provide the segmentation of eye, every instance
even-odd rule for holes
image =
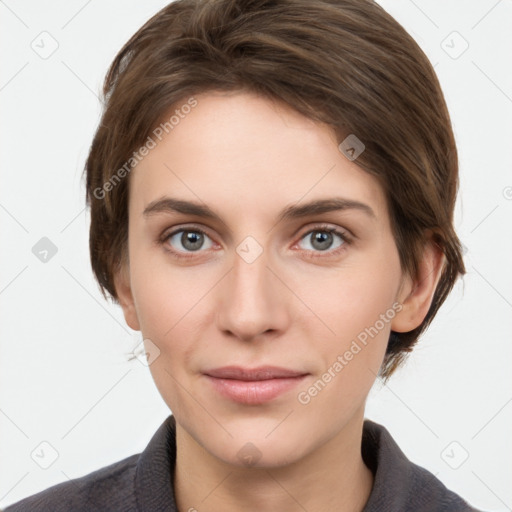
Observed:
[[[213,243],[209,236],[203,231],[197,228],[192,229],[180,229],[165,235],[162,242],[173,252],[179,256],[179,253],[184,253],[197,252],[203,249],[212,249]]]
[[[193,253],[199,253],[203,250],[213,249],[214,242],[202,229],[194,227],[186,229],[182,228],[163,235],[160,241],[165,248],[175,256],[179,258],[193,257]],[[300,249],[318,254],[327,253],[330,255],[337,254],[343,250],[351,241],[349,235],[335,228],[328,226],[320,226],[305,233],[297,244]]]
[[[330,254],[335,254],[344,249],[344,246],[350,243],[348,235],[332,227],[317,227],[302,236],[301,241],[307,241],[301,248],[308,251],[319,252],[327,252]],[[300,246],[300,241],[298,245]]]

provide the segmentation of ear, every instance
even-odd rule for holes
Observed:
[[[123,262],[119,271],[114,276],[114,285],[116,290],[118,301],[122,308],[126,322],[131,329],[138,331],[140,327],[132,294],[130,277],[129,264]]]
[[[418,274],[414,279],[410,276],[406,276],[398,293],[397,300],[402,305],[402,309],[394,318],[391,324],[391,330],[397,332],[408,332],[416,328],[422,323],[428,312],[438,283],[444,266],[445,257],[441,249],[430,236],[425,244],[422,257],[418,266]]]

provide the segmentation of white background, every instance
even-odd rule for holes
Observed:
[[[147,367],[126,358],[141,339],[125,325],[120,309],[104,301],[92,276],[88,254],[88,215],[84,208],[83,164],[100,114],[99,92],[106,69],[119,48],[166,1],[77,0],[40,2],[6,0],[0,2],[1,75],[0,80],[1,133],[0,244],[0,507],[58,483],[82,475],[142,450],[169,412],[156,390]],[[432,472],[451,489],[482,510],[509,511],[512,506],[512,390],[510,373],[512,320],[512,149],[512,0],[384,0],[381,4],[411,33],[435,65],[451,114],[460,154],[461,190],[456,212],[456,228],[467,250],[465,259],[468,271],[404,367],[384,387],[377,381],[368,400],[366,417],[385,425],[409,458]],[[58,452],[58,459],[46,470],[38,466],[30,455],[45,440]],[[32,252],[32,247],[44,236],[57,246],[57,253],[44,264]],[[32,49],[43,37],[46,49],[58,43],[56,51],[45,60]],[[470,47],[457,58],[453,58],[465,47],[464,39]]]

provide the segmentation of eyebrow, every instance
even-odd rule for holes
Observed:
[[[376,214],[370,206],[364,203],[353,200],[336,197],[316,200],[300,205],[291,205],[283,209],[278,216],[278,222],[336,211],[358,210],[364,213],[373,219],[376,219]],[[224,223],[220,216],[204,204],[169,197],[165,197],[151,202],[146,207],[143,212],[143,216],[149,216],[160,213],[176,213],[187,214],[218,221]]]

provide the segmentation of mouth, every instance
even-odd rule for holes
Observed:
[[[252,369],[233,366],[207,370],[204,374],[216,392],[226,398],[239,403],[249,405],[259,405],[270,401],[297,386],[309,374],[301,371],[271,366],[260,367]]]

